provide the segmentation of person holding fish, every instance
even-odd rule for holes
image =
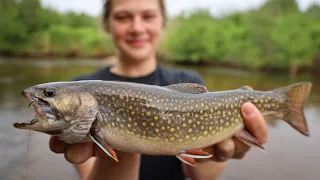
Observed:
[[[103,24],[106,31],[111,34],[113,41],[118,52],[119,60],[115,65],[103,69],[93,74],[75,78],[74,80],[101,80],[134,82],[138,83],[163,86],[180,83],[195,83],[204,85],[203,79],[197,74],[192,71],[165,68],[157,64],[156,51],[161,39],[163,28],[165,27],[167,19],[164,0],[106,0],[104,3]],[[184,163],[174,156],[157,156],[133,154],[116,151],[117,159],[120,162],[116,162],[97,146],[93,143],[68,144],[59,140],[55,137],[51,137],[50,142],[50,147],[53,152],[58,153],[64,153],[66,160],[76,165],[79,175],[83,179],[115,179],[119,180],[150,179],[172,179],[176,180],[188,178],[195,180],[215,179],[220,176],[226,166],[227,159],[242,159],[250,149],[249,146],[235,138],[228,138],[212,146],[204,148],[200,153],[206,152],[213,155],[208,158],[196,159],[197,167],[190,166]],[[241,106],[241,113],[246,128],[260,144],[266,143],[268,136],[266,123],[262,115],[254,105],[250,103],[246,103]]]

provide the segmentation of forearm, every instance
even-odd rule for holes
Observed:
[[[119,162],[115,162],[112,158],[105,156],[107,157],[99,158],[92,158],[90,159],[86,162],[80,165],[76,166],[78,170],[79,174],[81,180],[92,180],[90,179],[99,180],[117,179],[122,180],[138,180],[139,176],[140,159],[140,155],[136,155],[120,153],[119,152],[117,153],[119,160]]]
[[[184,163],[182,164],[185,175],[192,180],[214,180],[218,178],[221,174],[226,166],[226,162],[219,162],[211,161],[207,161],[205,162],[201,162],[197,163],[197,167],[193,167],[188,165]]]

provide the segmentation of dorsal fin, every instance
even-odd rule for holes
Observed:
[[[205,86],[199,84],[193,83],[178,83],[180,84],[175,84],[167,86],[164,86],[167,88],[171,90],[185,93],[198,94],[204,93],[209,91],[207,89]]]
[[[251,86],[247,85],[243,86],[237,89],[242,90],[254,90]]]

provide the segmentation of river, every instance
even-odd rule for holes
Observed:
[[[23,89],[36,84],[52,81],[61,81],[68,80],[75,76],[86,73],[93,72],[106,64],[100,61],[70,60],[32,60],[8,59],[0,58],[0,177],[4,180],[26,180],[26,172],[28,175],[28,179],[37,180],[48,179],[46,180],[73,179],[78,179],[74,168],[66,161],[62,155],[58,155],[51,152],[48,145],[48,140],[49,136],[39,133],[20,130],[13,128],[12,123],[19,121],[23,121],[27,119],[31,119],[34,115],[32,108],[27,108],[28,104],[20,94]],[[164,64],[165,67],[186,68],[191,69],[199,73],[204,78],[208,88],[211,91],[224,90],[238,88],[244,85],[249,85],[256,89],[263,90],[267,90],[287,85],[299,81],[313,81],[314,85],[308,102],[305,107],[305,113],[307,118],[311,136],[307,137],[303,136],[284,122],[268,122],[269,132],[269,137],[268,141],[264,146],[267,152],[264,153],[257,149],[252,149],[243,160],[230,160],[227,167],[224,172],[220,180],[298,180],[302,179],[307,180],[315,180],[319,179],[320,173],[319,169],[320,155],[320,82],[316,83],[315,78],[307,74],[299,76],[293,79],[281,74],[273,74],[253,73],[244,71],[207,67],[187,67]]]

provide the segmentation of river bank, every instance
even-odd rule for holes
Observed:
[[[227,62],[221,61],[215,62],[217,61],[209,61],[201,60],[196,62],[188,60],[178,61],[171,61],[166,57],[160,54],[158,58],[161,62],[170,63],[186,66],[200,66],[200,67],[204,66],[234,69],[241,70],[256,72],[272,73],[287,74],[290,76],[294,77],[302,73],[310,73],[314,76],[320,76],[320,52],[319,55],[316,55],[312,62],[312,65],[308,66],[304,65],[304,66],[293,65],[290,67],[283,68],[275,67],[268,65],[255,69],[241,65],[236,63],[238,61]],[[88,59],[105,61],[108,63],[116,61],[117,57],[115,55],[103,52],[98,52],[94,54],[88,55],[81,55],[81,53],[77,51],[68,51],[63,53],[49,52],[14,52],[4,51],[0,53],[0,57],[11,58],[17,58],[37,60],[50,59],[62,59],[71,60]]]

